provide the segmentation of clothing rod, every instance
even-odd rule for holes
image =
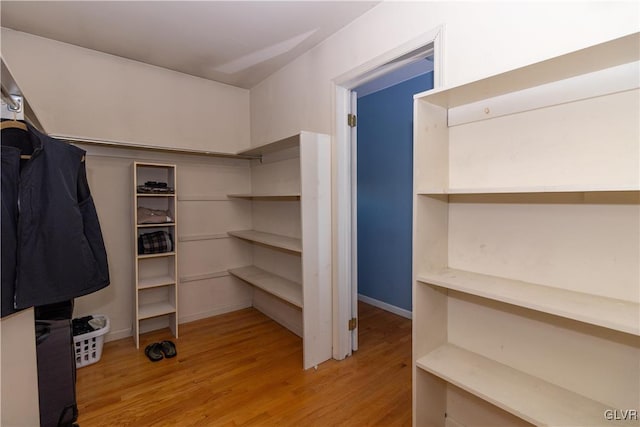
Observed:
[[[21,109],[20,108],[20,104],[15,101],[11,96],[9,92],[5,87],[4,85],[0,85],[0,91],[2,99],[5,103],[9,105],[12,109],[17,110]]]
[[[257,156],[218,152],[190,149],[182,149],[140,144],[136,144],[127,142],[123,142],[100,140],[88,138],[82,138],[51,134],[51,137],[65,141],[69,143],[86,144],[113,148],[142,150],[166,153],[194,155],[213,157],[250,160],[253,159],[261,159],[261,156]]]

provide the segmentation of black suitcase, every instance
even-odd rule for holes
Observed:
[[[78,414],[76,399],[76,371],[71,318],[61,320],[36,320],[36,345],[40,415],[40,427],[72,427],[77,420]]]

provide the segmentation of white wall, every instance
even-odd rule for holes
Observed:
[[[234,153],[249,146],[249,91],[134,61],[3,28],[1,41],[3,58],[47,133],[75,137],[148,145]],[[88,152],[86,163],[90,186],[97,207],[109,260],[111,285],[101,291],[76,299],[75,316],[100,313],[109,316],[112,328],[106,340],[130,336],[133,319],[133,267],[134,245],[132,237],[132,164],[133,160],[178,163],[179,198],[223,198],[229,192],[249,192],[251,185],[249,162],[198,156],[179,156],[141,151],[100,148],[85,145]],[[185,281],[179,288],[179,322],[186,322],[251,305],[252,289],[231,277],[217,275],[221,277]],[[251,228],[250,210],[235,201],[179,201],[179,232],[181,236],[224,234],[227,230]],[[232,239],[221,239],[179,241],[179,276],[190,278],[215,273],[250,263],[251,251]]]
[[[286,137],[302,130],[333,134],[334,95],[332,81],[407,42],[444,25],[444,40],[443,77],[446,86],[455,86],[619,37],[640,30],[640,5],[636,2],[383,2],[327,40],[271,76],[251,90],[251,146]]]
[[[3,28],[1,44],[3,57],[8,67],[47,133],[66,136],[126,142],[167,147],[176,147],[234,153],[249,146],[249,92],[246,90],[99,52]]]

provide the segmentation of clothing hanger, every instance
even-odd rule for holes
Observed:
[[[29,132],[28,131],[27,125],[23,122],[14,119],[12,120],[3,120],[0,125],[0,130],[8,129],[12,128],[19,129]],[[27,160],[31,158],[31,155],[27,155],[21,154],[20,157],[21,160]],[[81,162],[85,162],[85,156],[82,155]]]
[[[16,120],[6,120],[1,122],[1,128],[2,130],[10,128],[15,128],[20,129],[26,131],[28,131],[26,124],[20,121]]]
[[[20,121],[16,120],[14,112],[14,118],[9,120],[3,120],[0,125],[0,130],[9,129],[13,128],[14,129],[18,129],[29,132],[26,124]],[[21,160],[27,160],[31,158],[31,155],[25,155],[21,154],[20,157]]]

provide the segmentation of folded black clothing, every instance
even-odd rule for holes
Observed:
[[[145,184],[145,186],[150,187],[160,188],[164,188],[168,186],[167,183],[163,182],[153,181],[146,181]]]
[[[88,322],[93,319],[93,316],[84,316],[86,317],[72,319],[72,323],[73,333],[74,336],[81,335],[87,333],[93,332],[95,329]]]

